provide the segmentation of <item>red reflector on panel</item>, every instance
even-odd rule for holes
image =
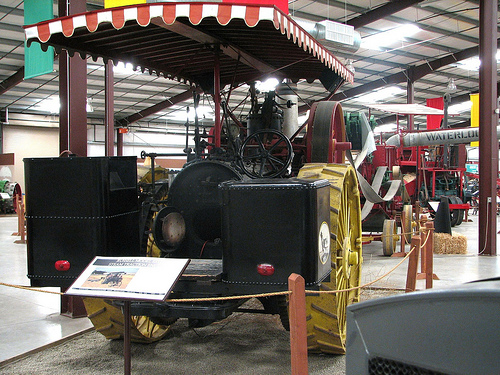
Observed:
[[[257,271],[260,275],[265,276],[270,276],[274,274],[275,270],[273,265],[264,263],[265,264],[259,264],[257,267]]]
[[[55,262],[55,266],[56,270],[61,271],[67,271],[69,270],[71,266],[69,262],[70,261],[64,260],[59,260]]]

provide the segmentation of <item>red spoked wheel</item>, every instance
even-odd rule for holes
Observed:
[[[346,136],[343,112],[340,102],[323,101],[323,102],[314,103],[311,107],[310,114],[308,121],[308,128],[306,136],[306,144],[307,146],[306,159],[308,163],[345,163],[345,151],[336,150],[336,143],[342,142],[346,142]]]

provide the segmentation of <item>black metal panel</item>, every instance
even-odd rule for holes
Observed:
[[[85,158],[75,157],[73,158],[36,158],[24,159],[25,167],[27,238],[28,258],[28,275],[33,286],[69,286],[95,256],[137,255],[139,251],[139,237],[136,157],[101,157]],[[54,263],[59,260],[66,260],[70,262],[71,268],[67,271],[57,271]]]
[[[278,289],[286,286],[289,275],[294,272],[302,275],[308,285],[316,284],[330,274],[330,257],[320,260],[320,229],[323,223],[329,226],[329,188],[327,180],[271,179],[259,179],[239,182],[228,182],[220,185],[223,191],[223,279],[229,283],[248,285],[275,285]],[[275,270],[274,275],[264,276],[256,272],[259,264],[271,264]]]

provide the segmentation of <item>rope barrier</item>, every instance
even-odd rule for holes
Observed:
[[[278,296],[283,295],[290,295],[292,291],[283,291],[277,292],[233,296],[217,297],[196,298],[178,299],[168,299],[164,302],[181,302],[185,303],[190,302],[207,302],[254,298]],[[403,263],[412,253],[416,249],[413,247],[399,263],[386,273],[372,281],[360,286],[344,289],[337,290],[319,291],[307,290],[305,291],[306,295],[329,294],[334,294],[347,292],[365,288],[376,283],[389,275]],[[59,295],[64,295],[64,293],[51,291],[35,288],[11,284],[0,282],[0,285],[14,288]],[[420,250],[424,247],[428,240],[433,227],[429,230],[427,230],[427,235],[424,243],[420,245]],[[402,236],[406,233],[402,233],[398,236]],[[409,232],[412,234],[416,232]]]
[[[283,291],[279,292],[274,292],[257,294],[217,297],[198,298],[176,299],[168,299],[164,302],[205,302],[218,301],[242,299],[246,299],[264,297],[270,297],[274,296],[287,295],[291,294],[291,291]],[[371,285],[379,281],[387,276],[400,266],[410,255],[414,250],[416,248],[412,248],[400,262],[385,274],[370,282],[360,286],[346,289],[325,291],[321,291],[305,290],[306,294],[333,294],[352,291],[353,290],[361,289]],[[63,295],[64,293],[45,290],[0,282],[0,285],[21,289],[52,294]]]
[[[62,295],[65,293],[51,291],[40,289],[29,287],[18,285],[11,284],[0,282],[0,286],[1,285],[14,288],[27,290],[39,292],[53,294]]]
[[[365,288],[379,281],[387,276],[400,266],[411,254],[415,249],[415,247],[413,247],[401,261],[389,271],[385,274],[372,281],[360,286],[346,289],[339,290],[319,291],[314,291],[306,290],[306,294],[333,294],[352,291],[355,290]]]

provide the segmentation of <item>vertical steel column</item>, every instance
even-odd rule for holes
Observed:
[[[220,65],[219,58],[220,50],[218,45],[215,46],[214,69],[214,97],[215,117],[214,134],[215,138],[214,142],[216,147],[220,147],[221,143],[221,110],[220,103],[221,99],[220,94]]]
[[[114,156],[114,83],[113,64],[110,59],[105,65],[105,156]]]
[[[86,60],[77,55],[70,57],[65,52],[61,54],[59,61],[60,105],[60,151],[69,150],[81,156],[87,156],[87,122],[86,109],[87,81]],[[86,10],[86,0],[59,0],[59,16],[62,16],[85,12]]]
[[[66,150],[69,150],[69,111],[68,106],[69,98],[68,67],[68,55],[66,51],[62,50],[59,56],[59,100],[60,104],[59,115],[59,142],[60,148],[59,152],[61,153]],[[59,15],[64,15],[59,9]],[[58,4],[61,5],[62,1]]]
[[[496,136],[496,129],[498,120],[497,105],[497,75],[496,62],[497,40],[497,14],[498,0],[480,0],[480,23],[479,56],[481,63],[479,73],[479,98],[480,102],[479,109],[479,172],[480,176],[479,187],[479,254],[488,255],[496,255],[496,181],[498,177],[498,140]]]
[[[414,88],[413,73],[412,75],[413,70],[411,67],[409,71],[409,76],[407,80],[407,104],[413,104],[414,102]],[[414,116],[412,115],[407,115],[407,123],[408,131],[413,131],[414,129]]]
[[[123,156],[123,133],[120,133],[118,129],[117,130],[117,156]]]

